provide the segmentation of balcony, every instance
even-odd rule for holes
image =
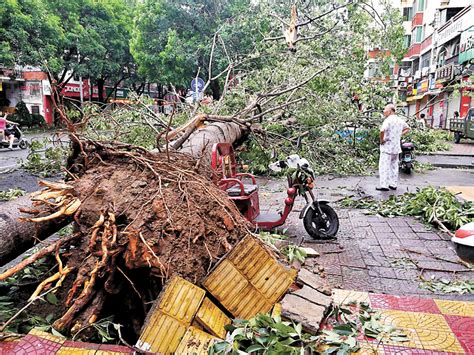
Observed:
[[[412,29],[416,27],[417,26],[421,26],[423,23],[423,12],[418,12],[413,16],[412,21]]]
[[[474,6],[472,5],[467,7],[462,10],[447,22],[440,27],[437,31],[436,41],[438,46],[442,45],[445,43],[458,36],[469,28],[474,25],[474,20],[473,22],[474,14]]]
[[[416,43],[411,45],[407,53],[404,58],[406,59],[410,59],[419,56],[421,51],[421,43]]]
[[[432,35],[429,36],[429,37],[424,40],[421,44],[421,51],[419,52],[422,52],[426,49],[430,47],[432,44]]]

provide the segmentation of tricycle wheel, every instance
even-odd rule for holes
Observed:
[[[339,222],[338,217],[336,213],[332,207],[324,203],[320,203],[319,207],[322,213],[317,208],[308,208],[308,209],[303,219],[303,223],[306,230],[311,237],[317,239],[325,239],[333,237],[337,234],[339,227]]]
[[[454,141],[457,145],[459,143],[461,139],[461,135],[460,132],[455,132],[454,135]]]

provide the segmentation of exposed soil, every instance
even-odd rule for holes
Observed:
[[[67,182],[70,186],[48,185],[43,195],[37,196],[36,209],[31,211],[35,218],[49,217],[53,212],[74,214],[75,237],[61,244],[60,239],[55,252],[60,266],[57,277],[70,280],[66,297],[58,293],[59,302],[68,310],[53,324],[57,330],[73,334],[91,322],[111,315],[115,315],[115,321],[125,325],[124,335],[132,341],[137,336],[151,302],[156,298],[166,280],[175,274],[197,284],[219,259],[247,234],[250,226],[227,196],[212,183],[210,169],[189,156],[173,152],[153,154],[142,149],[125,145],[84,141],[75,146],[74,154],[69,160],[69,170],[74,178]],[[59,199],[44,198],[49,193],[60,193]],[[77,205],[77,199],[81,200],[80,207],[71,212],[72,208]],[[45,289],[54,285],[52,281]]]

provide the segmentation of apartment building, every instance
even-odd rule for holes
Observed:
[[[394,74],[395,85],[398,90],[398,97],[404,106],[407,114],[418,116],[423,113],[430,124],[436,127],[446,127],[449,120],[457,110],[462,117],[474,103],[469,95],[474,86],[470,79],[474,72],[474,52],[472,44],[474,39],[474,4],[472,0],[402,0],[400,5],[404,21],[404,42],[407,48],[407,52],[400,66]]]

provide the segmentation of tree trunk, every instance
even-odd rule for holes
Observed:
[[[241,126],[233,122],[215,122],[207,125],[203,128],[194,132],[184,143],[179,150],[181,152],[187,153],[195,157],[202,157],[209,162],[211,161],[212,148],[213,144],[222,142],[233,143],[242,137],[245,133]]]
[[[100,103],[104,103],[104,93],[105,79],[103,78],[98,78],[96,79],[98,90],[98,100]]]
[[[21,208],[31,208],[31,202],[28,196],[24,196],[10,202],[5,203],[0,206],[0,265],[3,265],[18,256],[32,246],[37,239],[43,240],[59,230],[70,222],[72,218],[64,219],[60,221],[56,220],[48,221],[40,224],[20,221],[17,219],[23,215],[19,210]]]
[[[221,96],[219,81],[217,80],[212,80],[210,83],[210,88],[212,92],[213,99],[215,100],[219,100]]]

